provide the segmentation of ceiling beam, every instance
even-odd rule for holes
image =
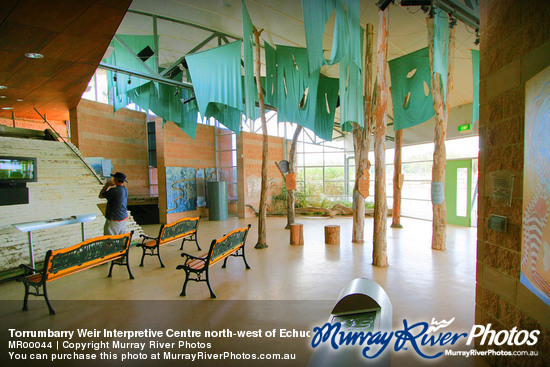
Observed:
[[[187,82],[181,82],[173,80],[157,75],[149,74],[121,67],[100,62],[98,68],[107,70],[123,74],[137,77],[152,81],[158,82],[169,85],[186,89],[193,90],[192,84]]]

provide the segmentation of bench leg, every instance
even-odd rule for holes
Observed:
[[[157,255],[158,257],[162,268],[166,267],[165,266],[161,258],[160,253],[160,247],[157,247]]]
[[[185,269],[186,276],[182,289],[182,293],[181,291],[180,296],[186,296],[186,287],[189,280],[189,277],[190,273],[186,270]]]
[[[25,293],[23,305],[22,311],[28,311],[28,303],[29,289],[29,285],[25,283],[24,282],[25,289]]]
[[[46,283],[43,284],[43,289],[44,295],[49,311],[49,312],[51,315],[55,315],[55,312],[52,306],[51,305],[47,294]]]
[[[222,268],[226,268],[226,263],[229,256],[224,259],[224,264],[223,262]]]
[[[134,277],[130,269],[129,260],[129,255],[127,252],[126,257],[126,266],[129,274],[129,278],[131,279],[134,279]]]
[[[208,269],[206,269],[206,281],[210,292],[211,298],[216,298],[216,295],[214,293],[210,284],[209,278]]]
[[[144,246],[142,246],[142,251],[143,251],[140,264],[139,266],[142,267],[145,265],[143,263],[146,252],[146,250]]]
[[[183,250],[184,244],[185,244],[186,238],[183,238],[180,248],[180,250]]]
[[[250,269],[250,267],[247,262],[246,260],[244,246],[240,249],[242,249],[242,255],[245,265],[246,269]]]
[[[198,243],[197,235],[195,232],[194,239],[194,240],[196,244],[199,251],[201,250],[201,249]]]
[[[108,278],[112,277],[112,270],[114,265],[114,261],[111,261],[109,273],[108,273],[107,277],[110,277]]]

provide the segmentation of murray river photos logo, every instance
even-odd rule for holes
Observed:
[[[513,329],[496,331],[491,329],[491,324],[483,325],[474,325],[469,333],[457,333],[443,331],[456,319],[454,318],[448,321],[444,320],[439,322],[432,318],[431,325],[426,322],[411,324],[404,318],[403,323],[403,329],[394,331],[354,331],[342,328],[342,324],[338,322],[332,324],[327,322],[321,327],[315,327],[311,345],[314,349],[322,343],[326,343],[336,350],[343,346],[353,345],[362,347],[361,353],[365,358],[372,359],[377,357],[392,345],[395,351],[412,349],[420,356],[427,359],[435,359],[445,354],[442,350],[433,354],[424,353],[427,347],[452,346],[462,339],[466,339],[466,345],[473,345],[474,338],[479,338],[478,345],[496,346],[507,345],[523,346],[521,345],[534,346],[538,340],[539,330],[530,331]]]

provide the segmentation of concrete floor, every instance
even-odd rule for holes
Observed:
[[[343,287],[356,277],[372,278],[385,289],[393,305],[393,329],[403,329],[403,318],[410,323],[456,319],[449,331],[468,333],[474,323],[476,260],[476,229],[448,225],[446,251],[431,251],[431,222],[406,218],[402,219],[403,229],[391,229],[388,222],[387,239],[389,268],[372,267],[372,218],[366,220],[366,244],[351,244],[352,219],[348,217],[328,218],[298,217],[297,222],[304,224],[304,246],[289,246],[289,231],[284,229],[286,217],[269,217],[267,223],[269,248],[261,250],[254,249],[257,239],[257,219],[230,218],[226,221],[218,222],[201,221],[198,232],[199,243],[204,251],[197,251],[195,244],[186,242],[184,251],[197,255],[207,250],[210,242],[235,228],[253,223],[247,240],[246,257],[252,269],[246,270],[240,258],[229,258],[226,270],[216,266],[210,273],[213,289],[218,298],[211,302],[206,284],[189,282],[186,297],[179,297],[185,272],[175,269],[181,262],[179,241],[163,246],[160,253],[167,268],[161,268],[156,258],[146,257],[144,267],[138,267],[142,249],[132,248],[130,255],[131,268],[136,279],[129,281],[125,268],[115,268],[113,278],[106,279],[107,266],[101,266],[48,283],[48,292],[58,314],[67,303],[59,300],[122,300],[126,301],[149,300],[182,301],[200,300],[197,304],[206,306],[221,300],[242,301],[277,301],[281,300],[306,301],[322,301],[329,307],[327,312],[321,309],[314,319],[324,322]],[[23,286],[15,282],[0,283],[0,300],[17,300],[18,308],[23,296]],[[323,225],[336,224],[341,225],[341,245],[324,245]],[[33,320],[49,320],[44,301],[33,303],[29,313],[22,313],[17,309],[8,313],[18,317],[34,313]],[[445,365],[485,366],[484,360],[471,358],[445,357]],[[393,353],[393,365],[422,365],[427,361],[417,358],[409,358],[406,353]],[[288,321],[303,321],[303,312],[296,315],[282,311]],[[157,236],[158,225],[149,225],[143,227],[147,234]],[[473,348],[463,345],[464,351]]]

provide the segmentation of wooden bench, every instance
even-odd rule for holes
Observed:
[[[181,256],[185,258],[185,264],[177,266],[177,269],[181,269],[185,270],[186,276],[180,296],[186,296],[186,287],[189,279],[197,282],[206,281],[212,298],[216,298],[209,281],[209,268],[224,259],[222,268],[226,268],[226,264],[228,256],[242,257],[244,261],[246,269],[250,269],[245,257],[245,244],[248,232],[251,226],[250,223],[247,227],[234,230],[228,234],[219,239],[214,239],[211,244],[208,253],[198,257],[183,252]],[[201,276],[204,272],[206,277],[202,280]],[[189,277],[192,273],[196,276],[193,278]]]
[[[140,267],[143,266],[144,256],[158,256],[162,268],[165,267],[160,256],[160,246],[172,241],[183,238],[180,248],[182,251],[185,241],[193,241],[196,243],[198,250],[201,250],[197,238],[197,229],[201,216],[193,218],[183,218],[175,222],[168,224],[163,224],[160,228],[159,235],[156,237],[151,237],[142,234],[142,243],[137,245],[137,246],[142,248],[143,252],[141,259]]]
[[[84,270],[94,267],[107,262],[111,261],[108,277],[112,277],[112,270],[114,265],[126,265],[130,279],[134,279],[129,266],[128,256],[131,239],[133,231],[124,235],[104,236],[96,237],[67,248],[47,251],[43,268],[40,270],[35,269],[25,264],[18,266],[25,270],[25,274],[17,280],[24,283],[25,289],[24,303],[22,310],[27,311],[28,298],[29,294],[36,296],[44,296],[51,315],[56,314],[50,303],[48,298],[46,286],[47,282]],[[31,292],[29,287],[34,287],[35,291]],[[39,292],[42,286],[42,294]]]

